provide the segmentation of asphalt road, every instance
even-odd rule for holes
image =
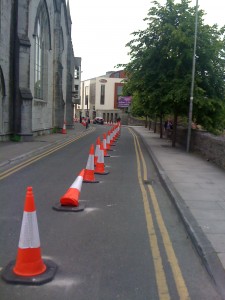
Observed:
[[[146,150],[135,132],[125,127],[122,128],[121,137],[109,153],[111,157],[105,159],[105,169],[109,171],[109,175],[95,175],[100,182],[95,184],[83,183],[80,196],[80,203],[85,204],[85,211],[77,213],[58,212],[52,209],[86,165],[91,144],[96,142],[97,137],[107,130],[107,126],[96,126],[96,130],[92,133],[79,139],[62,149],[40,159],[0,181],[1,208],[0,215],[0,266],[1,270],[12,260],[16,258],[19,237],[25,196],[27,186],[32,186],[35,199],[43,259],[51,259],[59,267],[52,282],[39,286],[13,285],[0,281],[0,300],[30,299],[34,300],[45,299],[111,300],[118,299],[128,300],[163,299],[220,299],[213,283],[206,272],[193,248],[191,243],[174,208],[162,187]]]

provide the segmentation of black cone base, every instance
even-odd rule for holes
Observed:
[[[15,260],[14,260],[7,265],[3,271],[2,276],[3,279],[7,282],[13,284],[35,285],[41,285],[51,281],[54,277],[57,270],[57,265],[53,262],[50,260],[43,260],[45,265],[47,267],[45,272],[41,274],[34,276],[24,276],[16,275],[13,271],[13,269],[15,265]]]
[[[79,212],[84,210],[85,206],[84,204],[79,204],[79,206],[64,206],[60,204],[62,203],[56,203],[52,208],[57,211],[73,212]]]

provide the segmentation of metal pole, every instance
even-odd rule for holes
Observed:
[[[198,0],[196,0],[195,15],[195,26],[194,45],[193,56],[192,75],[191,87],[190,96],[189,111],[188,128],[187,143],[187,147],[186,151],[189,152],[190,146],[191,135],[192,119],[193,101],[194,97],[193,96],[194,89],[195,73],[196,52],[197,36],[198,17]]]

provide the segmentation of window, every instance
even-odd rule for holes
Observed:
[[[35,47],[34,52],[35,50],[34,73],[34,97],[38,99],[47,99],[48,87],[48,51],[51,47],[50,25],[48,11],[46,6],[46,2],[42,0],[39,4],[35,21],[34,34],[35,43]]]
[[[74,97],[77,98],[79,98],[79,85],[75,85]]]
[[[74,76],[75,79],[79,79],[79,67],[75,67]]]
[[[122,95],[122,93],[123,85],[117,85],[117,97]]]
[[[100,104],[103,105],[105,104],[105,85],[101,85],[101,89],[100,100]]]
[[[85,86],[85,105],[88,106],[88,102],[89,90],[89,86]]]
[[[43,84],[42,69],[43,63],[42,48],[43,46],[41,40],[42,39],[41,35],[40,24],[40,20],[38,20],[37,26],[37,30],[35,40],[35,84],[34,91],[35,97],[40,99],[43,98],[43,92],[42,94],[43,88]]]

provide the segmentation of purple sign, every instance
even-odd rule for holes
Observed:
[[[130,96],[119,96],[118,99],[118,107],[122,108],[124,107],[128,107],[131,103],[132,97]]]

